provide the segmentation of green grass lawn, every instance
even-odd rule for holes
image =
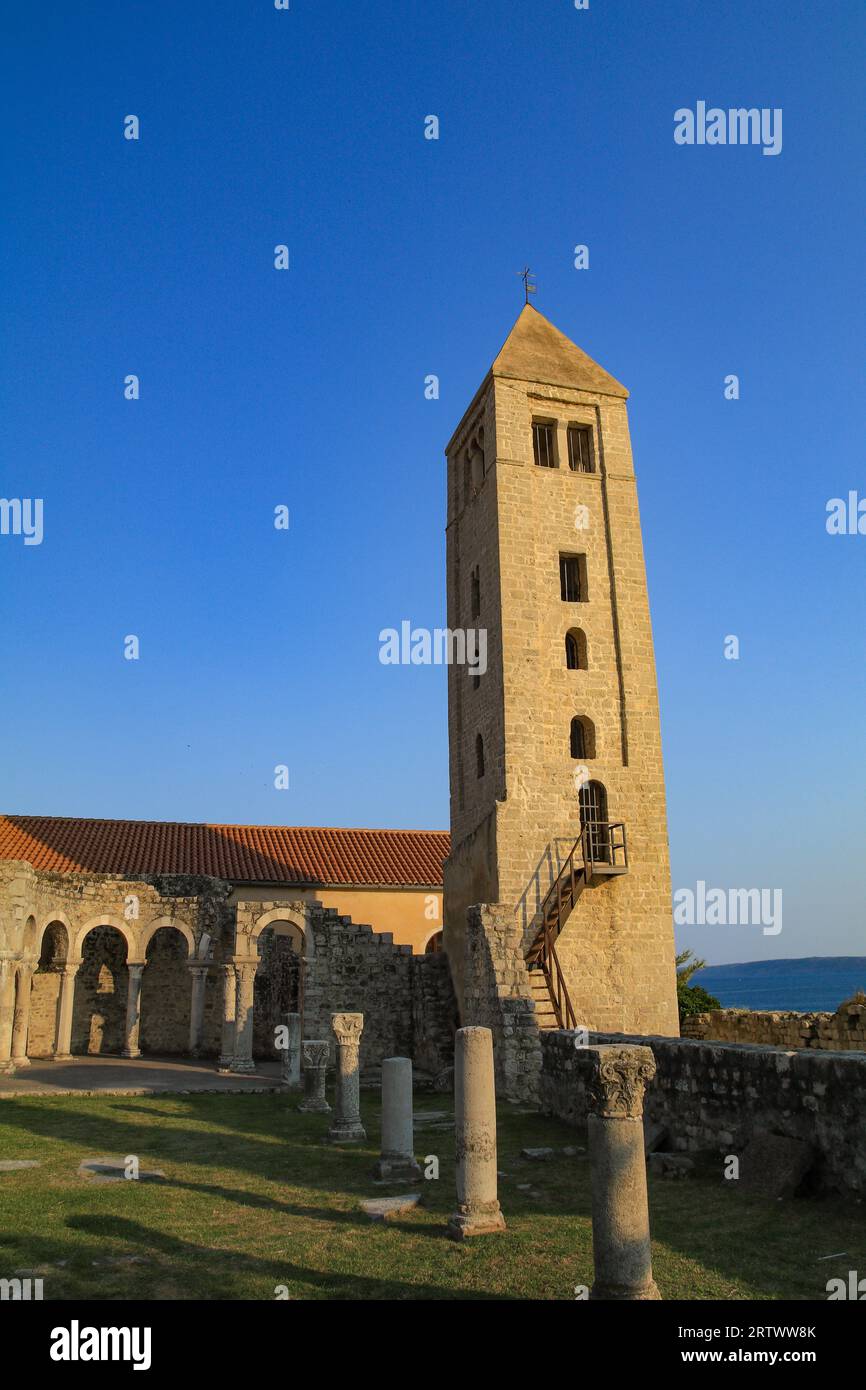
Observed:
[[[562,1146],[581,1144],[581,1136],[563,1124],[499,1105],[499,1192],[508,1232],[462,1245],[446,1239],[443,1225],[454,1204],[453,1128],[417,1130],[416,1153],[440,1157],[440,1180],[422,1182],[423,1207],[390,1226],[373,1225],[359,1209],[359,1200],[407,1189],[375,1187],[370,1172],[378,1151],[379,1098],[362,1092],[362,1111],[369,1138],[366,1145],[334,1148],[325,1141],[327,1117],[298,1115],[293,1098],[281,1095],[20,1098],[0,1101],[0,1158],[41,1160],[40,1168],[0,1173],[0,1279],[22,1271],[43,1277],[45,1299],[272,1299],[279,1284],[295,1299],[573,1299],[575,1286],[592,1282],[588,1165],[585,1158],[562,1155]],[[827,1279],[866,1266],[863,1207],[834,1198],[768,1203],[747,1199],[708,1171],[686,1180],[649,1179],[655,1277],[665,1299],[824,1299]],[[77,1173],[82,1159],[131,1155],[166,1174],[163,1181],[98,1183]],[[450,1097],[419,1097],[416,1114],[450,1109]],[[520,1159],[524,1146],[557,1148],[549,1163]]]

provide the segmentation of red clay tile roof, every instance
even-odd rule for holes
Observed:
[[[451,846],[448,832],[271,826],[219,825],[28,816],[4,816],[0,818],[0,859],[26,860],[36,869],[125,875],[162,874],[210,875],[236,883],[279,884],[298,886],[402,886],[439,887],[442,883],[442,866]]]

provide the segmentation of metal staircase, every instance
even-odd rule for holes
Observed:
[[[540,908],[538,929],[525,957],[536,1007],[536,1018],[539,1028],[576,1029],[577,1023],[556,949],[556,942],[582,891],[594,876],[611,876],[626,873],[628,869],[625,827],[623,822],[589,821],[582,829]]]

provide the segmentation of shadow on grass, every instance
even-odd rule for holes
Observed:
[[[13,1263],[17,1252],[26,1257],[29,1265],[44,1271],[47,1301],[52,1301],[52,1285],[62,1293],[64,1282],[76,1280],[67,1297],[80,1300],[82,1278],[91,1280],[93,1299],[125,1300],[131,1298],[250,1299],[249,1279],[261,1284],[260,1300],[273,1302],[281,1285],[296,1290],[290,1297],[316,1296],[342,1300],[451,1300],[458,1298],[501,1301],[506,1296],[499,1291],[454,1289],[453,1285],[403,1281],[343,1271],[325,1272],[282,1258],[264,1258],[192,1242],[124,1218],[91,1215],[70,1218],[66,1224],[71,1232],[93,1238],[76,1244],[72,1252],[56,1240],[20,1237],[8,1234],[0,1236],[0,1248]],[[143,1263],[131,1263],[130,1249],[145,1252]],[[66,1260],[62,1269],[53,1264],[61,1247]]]
[[[96,1200],[92,1185],[73,1172],[82,1154],[136,1153],[145,1165],[172,1165],[175,1172],[160,1184],[168,1194],[174,1191],[275,1215],[320,1223],[323,1240],[330,1226],[336,1240],[369,1224],[362,1213],[316,1202],[315,1193],[333,1197],[338,1204],[389,1192],[374,1186],[370,1175],[378,1141],[378,1095],[362,1092],[362,1112],[370,1139],[363,1147],[330,1146],[325,1139],[329,1117],[298,1114],[296,1096],[282,1095],[161,1096],[157,1098],[31,1098],[0,1101],[0,1125],[9,1124],[28,1136],[75,1147],[76,1153],[38,1151],[45,1168],[16,1177],[16,1191],[36,1193],[46,1177],[60,1200],[80,1208],[67,1224],[105,1219],[79,1214]],[[669,1296],[686,1297],[710,1283],[716,1296],[755,1297],[824,1298],[827,1273],[836,1271],[819,1261],[830,1252],[847,1250],[851,1269],[866,1261],[863,1212],[837,1198],[779,1203],[750,1199],[701,1171],[685,1182],[650,1178],[650,1208],[658,1281]],[[538,1260],[568,1260],[578,1227],[586,1233],[590,1209],[589,1162],[557,1155],[547,1164],[522,1159],[520,1148],[582,1143],[581,1133],[556,1121],[501,1104],[499,1118],[500,1199],[512,1230]],[[426,1130],[419,1124],[415,1145],[419,1153],[432,1151],[440,1157],[440,1181],[422,1185],[427,1216],[444,1219],[454,1199],[453,1132]],[[389,1228],[411,1237],[424,1236],[423,1247],[434,1252],[445,1241],[444,1228],[426,1221],[389,1223]],[[25,1217],[38,1228],[26,1241],[28,1253],[39,1243],[37,1195]],[[445,1108],[447,1097],[418,1097],[417,1112]],[[289,1201],[272,1191],[255,1191],[260,1182],[294,1190]],[[409,1296],[461,1297],[453,1288]],[[215,1252],[219,1264],[248,1257]],[[388,1280],[370,1279],[371,1290],[388,1288]],[[332,1287],[324,1276],[317,1275],[316,1290]],[[59,1192],[57,1169],[66,1168]],[[356,1297],[383,1297],[374,1291]]]

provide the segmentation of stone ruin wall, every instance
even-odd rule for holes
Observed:
[[[523,954],[523,931],[512,908],[504,904],[471,906],[466,915],[463,961],[463,1025],[489,1027],[494,1037],[494,1067],[497,1093],[514,1102],[533,1101],[537,1094],[542,1058],[528,971]]]
[[[858,996],[841,1004],[835,1012],[757,1011],[730,1008],[709,1011],[685,1019],[682,1025],[682,1035],[694,1039],[761,1044],[789,1049],[805,1048],[838,1051],[866,1051],[866,997]]]
[[[816,1177],[820,1187],[862,1197],[866,1192],[866,1054],[820,1051],[786,1051],[773,1047],[658,1037],[590,1034],[590,1045],[618,1042],[651,1046],[658,1069],[647,1090],[645,1112],[648,1120],[666,1125],[669,1133],[668,1148],[683,1151],[714,1151],[720,1155],[741,1153],[753,1134],[776,1134],[810,1143],[816,1151]],[[541,1033],[543,1064],[538,1095],[542,1111],[581,1127],[585,1120],[585,1103],[573,1032],[553,1031]]]
[[[333,909],[314,906],[309,919],[313,940],[306,967],[303,1028],[305,1037],[328,1039],[333,1063],[335,1044],[330,1021],[331,1013],[340,1010],[364,1013],[364,1027],[360,1047],[361,1073],[375,1071],[387,1056],[411,1057],[418,1068],[433,1075],[452,1062],[456,1008],[445,956],[415,956],[410,945],[394,945],[390,933],[377,933],[369,926],[356,924]]]
[[[127,960],[147,959],[142,978],[140,1043],[145,1054],[187,1054],[191,997],[188,945],[176,931],[160,931],[144,944],[149,924],[165,919],[185,923],[197,953],[205,933],[211,938],[211,961],[205,980],[202,1055],[215,1058],[221,1051],[225,963],[256,948],[244,938],[268,910],[285,909],[286,922],[301,921],[309,937],[304,986],[304,1036],[332,1039],[330,1014],[341,1010],[362,1012],[366,1018],[361,1050],[362,1067],[375,1070],[387,1055],[412,1056],[418,1068],[434,1075],[452,1061],[457,1010],[445,955],[414,956],[410,946],[395,946],[390,933],[379,933],[317,903],[280,901],[229,905],[232,886],[221,880],[175,876],[133,880],[107,875],[40,872],[20,861],[0,863],[0,950],[22,959],[40,955],[40,940],[24,939],[34,918],[38,928],[55,919],[66,927],[41,938],[41,964],[33,971],[28,1056],[49,1058],[54,1050],[62,965],[75,957],[75,943],[86,924],[105,921],[87,933],[75,982],[72,1037],[73,1054],[120,1053],[123,1045],[128,983]],[[288,938],[271,935],[262,942],[266,964],[256,988],[255,1056],[276,1056],[271,1043],[277,1014],[295,965],[282,959]],[[138,899],[138,918],[124,920],[124,904],[132,894]],[[269,962],[278,964],[282,974],[274,989],[266,973]],[[118,933],[122,925],[130,944]]]

